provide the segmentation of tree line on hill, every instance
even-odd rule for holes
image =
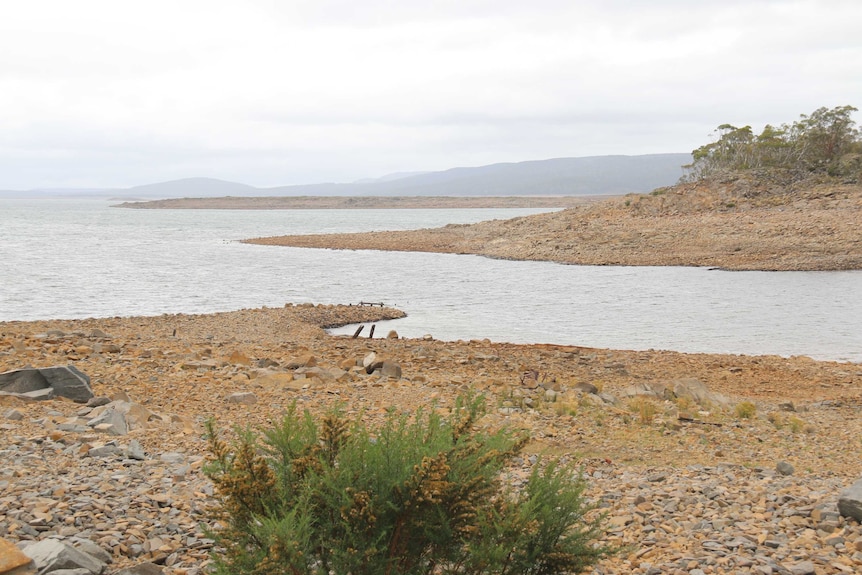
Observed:
[[[730,124],[722,124],[717,129],[715,140],[692,151],[693,163],[684,166],[686,172],[684,179],[690,181],[709,178],[725,173],[757,170],[758,174],[766,177],[791,176],[795,179],[808,175],[824,175],[842,178],[847,181],[862,181],[862,134],[851,116],[858,109],[850,105],[831,108],[822,107],[809,114],[801,114],[798,121],[778,126],[766,125],[760,134],[755,135],[750,126],[737,127]]]

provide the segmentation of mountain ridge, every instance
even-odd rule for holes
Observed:
[[[449,196],[520,196],[615,195],[629,193],[647,192],[655,188],[674,184],[683,174],[682,166],[691,162],[691,155],[682,153],[594,156],[498,163],[474,167],[458,167],[432,172],[402,172],[346,183],[321,183],[268,187],[257,187],[237,182],[205,177],[185,178],[124,188],[34,189],[23,191],[0,191],[0,197],[21,197],[26,198],[57,197],[169,198],[236,196]]]

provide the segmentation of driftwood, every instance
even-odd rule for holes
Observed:
[[[707,425],[711,426],[722,427],[723,425],[722,423],[714,422],[710,422],[699,420],[690,417],[679,415],[678,420],[685,423],[693,423],[701,425]]]

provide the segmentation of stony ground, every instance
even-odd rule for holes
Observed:
[[[0,537],[17,542],[49,537],[90,539],[113,555],[113,568],[154,560],[169,573],[203,573],[213,544],[203,532],[214,489],[200,470],[207,454],[200,424],[212,416],[224,430],[237,425],[263,426],[276,419],[292,401],[317,413],[338,402],[373,421],[393,405],[405,409],[431,404],[446,412],[458,394],[470,388],[486,393],[490,410],[482,424],[528,427],[534,439],[512,473],[524,476],[537,455],[561,456],[582,466],[590,481],[589,496],[610,514],[607,540],[626,546],[623,552],[599,565],[594,573],[677,573],[854,573],[862,571],[862,527],[836,513],[838,492],[862,476],[862,366],[801,358],[696,355],[657,351],[636,352],[542,345],[516,345],[486,341],[442,342],[433,339],[357,338],[327,336],[321,326],[373,321],[399,314],[386,308],[304,305],[216,314],[0,323],[0,372],[29,365],[36,367],[72,364],[91,376],[96,396],[126,398],[138,407],[141,425],[121,437],[100,433],[85,425],[93,409],[64,400],[31,403],[0,397]],[[695,380],[711,391],[707,398],[627,396]],[[401,378],[365,374],[361,362],[371,351],[401,367]],[[255,404],[229,401],[235,393],[254,393]]]
[[[756,182],[736,179],[722,182],[701,182],[579,206],[557,212],[513,219],[422,230],[323,235],[286,236],[251,239],[251,243],[305,247],[478,254],[501,259],[553,261],[572,264],[611,265],[705,266],[739,270],[831,270],[862,269],[862,233],[858,224],[862,219],[862,185],[812,184],[799,188],[761,189]]]

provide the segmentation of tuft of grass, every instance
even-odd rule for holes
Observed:
[[[736,406],[735,411],[737,418],[742,419],[750,419],[754,417],[756,413],[756,406],[753,402],[747,401],[743,401]]]
[[[636,397],[629,401],[628,407],[630,411],[637,416],[638,422],[642,425],[651,425],[654,421],[657,410],[657,407],[655,403],[649,399],[644,397]]]

